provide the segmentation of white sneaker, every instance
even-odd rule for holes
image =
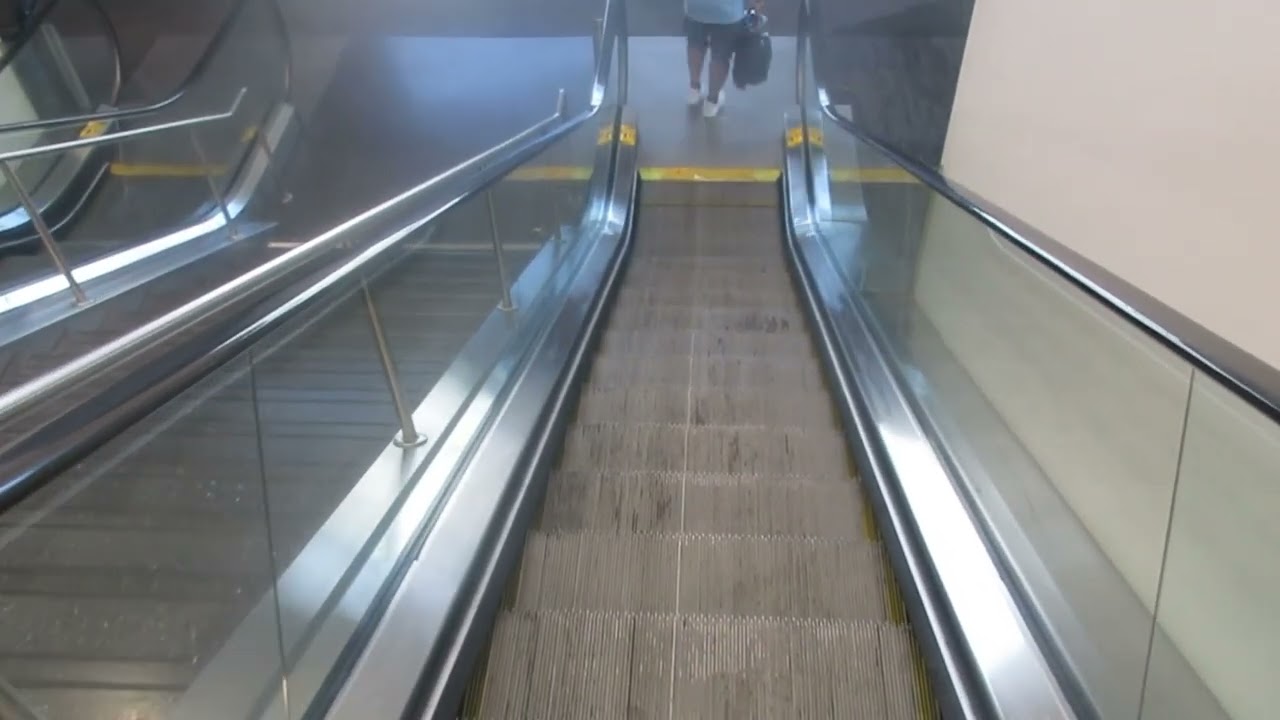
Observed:
[[[706,118],[713,118],[718,115],[724,103],[724,94],[722,91],[717,101],[713,101],[710,97],[706,98],[703,105],[703,116]]]
[[[702,103],[703,99],[701,88],[691,88],[688,89],[687,96],[687,103],[689,107],[694,107]]]

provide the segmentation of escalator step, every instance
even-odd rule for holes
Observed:
[[[612,309],[543,501],[502,604],[468,709],[473,718],[879,718],[894,720],[937,718],[936,708],[920,706],[928,696],[896,586],[872,523],[775,232],[776,218],[770,209],[645,208],[635,252]]]
[[[493,629],[492,648],[475,719],[542,718],[749,718],[923,718],[909,631],[879,622],[756,617],[748,618],[618,612],[551,611],[502,611]]]

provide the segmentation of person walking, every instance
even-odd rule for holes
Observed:
[[[688,58],[689,80],[688,103],[691,108],[702,104],[703,115],[708,118],[717,117],[724,103],[724,89],[728,79],[735,45],[745,13],[744,0],[685,0],[685,30],[688,43]],[[711,56],[707,95],[703,95],[702,77],[709,50]],[[752,0],[752,5],[758,12],[763,10],[763,0]]]

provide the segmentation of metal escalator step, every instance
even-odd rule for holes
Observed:
[[[825,392],[821,390],[788,389],[784,392],[776,391],[749,393],[740,388],[722,387],[698,387],[690,390],[690,421],[696,425],[803,427],[833,428],[836,418],[835,409]]]
[[[841,433],[833,428],[786,429],[753,427],[687,426],[630,423],[573,424],[568,430],[561,462],[561,469],[654,472],[685,471],[710,474],[852,476],[853,472],[844,450]]]
[[[873,537],[846,443],[775,234],[758,232],[775,214],[666,207],[645,210],[634,256],[612,309],[547,490],[499,614],[484,674],[476,718],[595,718],[877,718],[907,720],[938,716],[928,696],[882,546]]]
[[[781,257],[782,247],[777,238],[770,238],[745,234],[727,234],[721,235],[711,235],[700,237],[693,241],[676,234],[642,238],[635,248],[635,257],[639,259],[662,258],[674,259],[683,258],[697,259],[723,257]]]
[[[765,357],[784,361],[788,358],[801,357],[814,358],[813,349],[806,336],[799,332],[774,333],[752,332],[743,332],[730,330],[699,332],[695,338],[694,354],[710,357],[731,356]]]
[[[612,385],[589,385],[582,394],[577,417],[577,422],[586,424],[612,422],[744,426],[807,427],[832,427],[836,418],[834,408],[823,390],[798,390],[781,393],[743,393],[740,388],[637,384],[628,386]]]
[[[605,387],[623,384],[659,384],[683,385],[688,383],[692,366],[691,357],[671,354],[663,355],[619,354],[610,355],[598,354],[593,363],[586,378],[586,386],[591,387]]]
[[[751,286],[701,286],[692,283],[682,286],[648,286],[641,284],[624,285],[619,291],[616,304],[618,308],[667,303],[672,304],[701,304],[723,307],[792,307],[796,303],[792,289],[773,282],[769,287]]]
[[[533,651],[536,646],[536,621],[527,614],[502,612],[494,626],[491,636],[486,668],[483,673],[477,673],[483,676],[479,711],[475,718],[507,718],[524,717],[534,668],[532,664]]]
[[[753,356],[722,355],[716,357],[700,358],[693,366],[695,384],[713,387],[766,389],[762,386],[779,386],[794,391],[821,390],[826,386],[820,365],[815,357],[798,355],[781,358],[764,358]]]
[[[910,628],[902,625],[881,625],[879,629],[881,662],[883,666],[888,716],[896,718],[935,718],[940,715],[933,696],[927,685],[927,675],[921,659],[920,650]]]
[[[813,349],[804,335],[798,332],[775,333],[734,331],[730,330],[695,331],[608,329],[603,334],[600,349],[601,355],[697,355],[705,357],[737,356],[742,357],[769,357],[784,361],[797,357],[814,358]]]
[[[695,310],[693,318],[694,325],[700,332],[709,333],[737,332],[742,333],[759,333],[769,335],[797,335],[794,339],[805,347],[809,345],[803,318],[797,309],[784,307],[774,308],[717,308]]]
[[[841,477],[829,478],[715,475],[688,477],[683,486],[685,529],[688,533],[713,535],[730,534],[800,537],[857,541],[866,537],[862,519],[862,498],[853,480]]]
[[[754,333],[766,335],[795,335],[792,340],[809,347],[803,319],[798,309],[779,306],[752,306],[737,308],[689,304],[673,301],[616,309],[610,319],[610,332],[614,334],[637,333],[652,333],[687,334],[693,331],[703,334],[724,333]]]
[[[646,305],[635,305],[614,310],[610,317],[610,328],[616,332],[625,331],[652,331],[657,330],[686,333],[692,329],[696,320],[694,306],[675,304],[650,304]]]
[[[613,535],[586,533],[564,534],[544,534],[535,532],[529,536],[523,557],[513,607],[522,610],[546,609],[642,612],[673,612],[675,608],[680,537],[673,535]]]
[[[866,542],[814,540],[806,538],[727,536],[690,536],[681,546],[679,611],[703,615],[768,616],[855,620],[887,620],[885,581],[880,547]]]
[[[562,470],[554,473],[534,529],[547,533],[579,532],[649,534],[680,532],[682,515],[686,532],[697,534],[725,534],[772,535],[854,540],[868,537],[863,522],[862,498],[853,480],[845,477],[694,475],[686,477],[679,473],[610,473]]]
[[[570,471],[558,471],[552,477],[535,529],[547,533],[590,532],[599,533],[674,533],[680,530],[680,506],[681,480],[679,474],[631,473],[609,473]]]
[[[692,358],[686,355],[649,355],[616,353],[597,355],[587,378],[587,386],[604,387],[623,384],[659,385],[663,384],[682,385],[689,381],[691,371],[693,385],[698,387],[753,388],[767,390],[766,386],[781,386],[790,391],[825,391],[825,379],[816,356],[792,355],[779,358],[765,358],[749,356],[721,356]]]
[[[659,718],[668,716],[672,654],[672,618],[624,613],[544,612],[502,612],[497,621],[489,664],[481,670],[485,675],[484,692],[477,717],[484,720],[598,718]]]
[[[876,622],[809,620],[789,618],[735,618],[680,615],[567,611],[503,611],[496,620],[488,663],[479,670],[485,678],[476,719],[645,718],[838,718],[913,720],[921,717],[919,691],[902,683],[913,675],[899,663],[902,631]]]
[[[684,424],[690,415],[690,388],[686,385],[643,385],[615,386],[588,386],[580,397],[577,419],[578,423],[593,424],[614,422],[676,424]]]
[[[684,426],[631,424],[576,424],[569,427],[560,467],[569,470],[589,470],[671,472],[684,470],[684,441],[686,430]]]
[[[778,429],[774,428],[702,426],[690,429],[687,444],[687,471],[708,474],[850,476],[854,474],[847,458],[841,433],[833,428]]]
[[[600,356],[607,358],[611,356],[643,356],[647,359],[653,359],[660,356],[687,356],[693,353],[694,343],[693,333],[688,330],[651,330],[639,331],[627,329],[616,330],[611,328],[603,332],[598,352]]]
[[[777,268],[776,263],[735,260],[699,260],[697,266],[677,263],[637,260],[636,265],[628,274],[622,286],[627,289],[643,288],[671,294],[684,293],[695,299],[708,299],[733,288],[750,288],[777,295],[791,292],[791,278],[785,271]]]
[[[886,670],[883,664],[879,623],[816,621],[770,618],[735,618],[683,617],[677,639],[673,718],[713,717],[722,718],[837,718],[916,720],[917,715],[890,712],[885,689]]]

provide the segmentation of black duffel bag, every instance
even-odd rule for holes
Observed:
[[[744,19],[735,44],[733,67],[733,82],[739,89],[762,84],[767,81],[772,59],[772,49],[771,40],[766,30],[767,19],[752,9]]]

